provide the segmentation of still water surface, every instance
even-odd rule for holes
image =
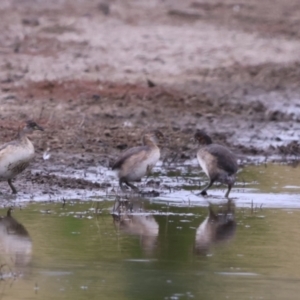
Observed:
[[[15,209],[12,216],[25,227],[10,224],[10,218],[5,218],[5,225],[0,222],[1,236],[1,258],[3,279],[0,283],[0,291],[1,299],[149,299],[299,299],[300,291],[300,259],[299,250],[300,240],[299,229],[300,211],[288,209],[267,209],[235,208],[235,215],[231,207],[229,228],[221,230],[216,234],[216,227],[209,223],[203,223],[208,215],[208,207],[182,207],[151,203],[142,199],[134,209],[144,212],[126,216],[123,223],[115,221],[110,213],[112,202],[103,202],[98,207],[99,214],[95,214],[96,202],[69,202],[65,205],[52,203],[42,203],[29,205],[21,210]],[[217,213],[221,209],[214,205],[213,210]],[[6,239],[5,232],[15,240]],[[1,210],[3,216],[7,210]],[[221,210],[226,211],[226,204]]]
[[[217,186],[210,190],[208,198],[198,197],[195,192],[199,190],[199,170],[182,169],[182,173],[160,173],[160,181],[169,188],[169,192],[151,200],[141,199],[132,202],[132,212],[126,212],[123,206],[121,215],[111,214],[114,203],[102,196],[96,200],[76,201],[41,202],[25,203],[12,201],[6,205],[16,205],[11,216],[0,219],[0,282],[0,299],[116,299],[120,300],[189,299],[300,299],[300,189],[299,184],[300,168],[277,164],[244,167],[238,176],[238,181],[231,195],[234,201],[224,204],[225,188]],[[0,214],[6,216],[6,208],[0,210]],[[209,202],[215,203],[209,211]],[[200,176],[202,182],[207,179]]]

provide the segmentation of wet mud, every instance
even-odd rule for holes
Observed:
[[[5,29],[0,34],[0,55],[1,59],[0,82],[0,142],[5,143],[13,138],[22,122],[30,118],[34,119],[47,129],[42,133],[31,136],[36,148],[36,157],[30,168],[18,177],[15,184],[20,192],[20,198],[52,197],[66,197],[66,191],[74,190],[80,195],[106,194],[115,187],[115,176],[107,171],[122,150],[139,144],[143,132],[155,128],[161,130],[167,138],[162,146],[162,167],[165,172],[172,171],[186,161],[194,159],[196,147],[190,140],[196,129],[205,129],[212,137],[215,142],[228,146],[239,155],[242,165],[253,161],[253,157],[263,157],[264,162],[271,161],[275,155],[278,161],[297,162],[300,154],[299,133],[300,125],[299,90],[300,74],[299,70],[300,28],[295,21],[300,14],[300,4],[293,0],[273,4],[266,17],[269,1],[236,2],[227,0],[222,2],[174,1],[153,1],[151,5],[146,1],[106,2],[92,1],[67,1],[45,2],[10,0],[0,4],[0,24]],[[8,194],[10,188],[2,181],[0,190]],[[162,181],[160,187],[167,193],[168,187]]]

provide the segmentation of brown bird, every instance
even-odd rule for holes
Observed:
[[[29,163],[30,163],[34,156],[34,147],[32,143],[26,136],[36,130],[40,130],[43,131],[44,129],[33,121],[29,119],[26,123],[25,127],[19,130],[18,134],[17,139],[7,143],[3,144],[0,148],[0,181],[7,181],[14,195],[17,191],[13,184],[11,180],[28,167]]]
[[[160,156],[160,150],[158,146],[157,147],[158,140],[163,139],[163,135],[160,131],[156,130],[146,134],[142,137],[143,146],[136,147],[125,150],[118,159],[113,166],[112,169],[118,171],[119,183],[120,188],[124,191],[125,190],[124,183],[131,188],[136,191],[138,191],[138,188],[130,182],[140,181],[142,177],[149,173],[159,160]]]
[[[228,189],[224,197],[228,197],[232,187],[235,183],[238,166],[236,157],[228,148],[218,144],[214,144],[209,136],[202,130],[198,130],[194,135],[194,139],[199,143],[200,147],[197,153],[197,158],[200,165],[203,170],[210,180],[209,184],[201,191],[201,195],[207,195],[207,190],[212,186],[215,181],[228,185]]]

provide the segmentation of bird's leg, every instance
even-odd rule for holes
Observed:
[[[113,212],[117,212],[120,213],[119,209],[120,205],[119,197],[116,197],[115,202],[113,208]]]
[[[232,184],[228,184],[228,189],[225,195],[226,198],[228,198],[230,192],[232,187]]]
[[[207,190],[213,185],[214,181],[215,180],[210,180],[210,183],[199,193],[203,196],[206,196],[207,194]]]
[[[146,173],[148,178],[151,174],[152,170],[154,166],[155,165],[150,164],[148,165],[147,166]]]
[[[7,181],[11,189],[13,194],[17,194],[17,190],[16,189],[12,183],[11,179],[10,179]]]
[[[136,192],[139,192],[139,189],[137,187],[130,183],[126,180],[125,182],[124,180],[124,183]]]
[[[153,166],[154,165],[147,165],[146,174],[146,181],[145,179],[146,183],[148,179],[151,174],[151,173]]]
[[[121,183],[125,182],[124,179],[120,178],[119,181],[119,185],[122,191],[125,192],[126,192],[126,187]]]

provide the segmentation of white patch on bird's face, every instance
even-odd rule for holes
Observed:
[[[209,174],[206,161],[202,158],[200,154],[198,152],[197,157],[198,161],[202,169],[208,177],[210,177]]]

